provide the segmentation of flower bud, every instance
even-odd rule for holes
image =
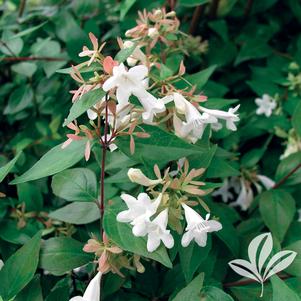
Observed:
[[[172,11],[168,13],[167,12],[166,17],[175,17],[176,15],[175,11]]]
[[[148,31],[148,36],[152,38],[155,38],[159,36],[159,32],[158,32],[157,28],[153,27],[151,28],[149,28]]]
[[[141,170],[140,169],[130,168],[128,172],[128,176],[130,180],[134,183],[136,183],[145,186],[152,186],[157,184],[162,183],[162,179],[152,180],[145,176]]]
[[[163,15],[162,10],[158,9],[154,12],[154,16],[157,18],[162,18]]]

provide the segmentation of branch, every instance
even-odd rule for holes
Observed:
[[[204,5],[199,5],[195,10],[193,15],[189,31],[190,34],[193,35],[196,33],[197,27],[199,23],[199,20],[202,14],[204,9]]]
[[[218,8],[219,4],[219,0],[213,0],[210,7],[209,12],[209,18],[212,19],[216,18]]]
[[[294,168],[285,176],[276,183],[273,187],[273,189],[277,189],[280,186],[286,182],[286,180],[296,172],[297,172],[300,167],[301,169],[301,163],[299,164]]]
[[[253,4],[253,0],[248,0],[244,11],[244,17],[250,16],[248,15],[250,14]]]
[[[0,60],[11,62],[20,61],[65,61],[67,60],[63,58],[47,57],[37,57],[31,56],[33,57],[5,57]]]

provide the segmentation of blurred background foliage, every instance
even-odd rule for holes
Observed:
[[[50,180],[46,178],[37,181],[10,186],[15,174],[20,174],[27,170],[49,149],[65,140],[65,130],[61,127],[70,107],[70,90],[74,89],[75,84],[64,69],[81,62],[78,54],[84,45],[89,45],[88,33],[92,32],[102,41],[107,41],[106,54],[110,55],[118,50],[117,37],[124,37],[124,32],[135,25],[138,10],[149,10],[164,6],[168,9],[175,9],[181,22],[181,31],[192,34],[184,47],[190,51],[185,60],[187,71],[192,74],[211,66],[214,72],[203,88],[204,95],[215,99],[220,108],[239,100],[241,123],[237,132],[220,131],[212,137],[221,145],[215,156],[214,164],[208,172],[210,178],[225,178],[259,166],[267,176],[280,179],[301,161],[300,149],[279,164],[279,158],[285,151],[289,139],[301,133],[301,108],[300,104],[301,86],[301,3],[297,0],[202,0],[156,1],[134,0],[114,1],[110,0],[42,1],[37,0],[9,1],[1,0],[0,5],[0,62],[1,66],[0,81],[1,132],[0,141],[0,166],[5,166],[0,171],[0,181],[5,173],[11,172],[0,185],[0,190],[3,197],[0,201],[0,254],[4,261],[41,229],[47,228],[50,236],[71,236],[84,243],[88,238],[88,233],[94,229],[95,225],[76,226],[69,223],[53,222],[49,225],[48,212],[65,204],[62,199],[54,196],[50,188]],[[168,300],[168,295],[173,295],[175,287],[183,287],[184,279],[177,266],[171,271],[146,263],[147,269],[145,273],[137,276],[136,287],[132,287],[132,283],[115,275],[109,275],[104,282],[107,300]],[[18,295],[16,300],[44,300],[68,300],[70,290],[79,291],[85,285],[80,275],[56,273],[59,277],[48,275],[47,270],[52,268],[51,255],[44,255],[41,265],[47,272],[40,270],[26,287]],[[217,258],[213,251],[198,269],[211,270],[212,284],[221,283],[226,275],[227,263],[231,256],[226,251],[223,258]],[[254,99],[266,93],[282,101],[282,113],[266,118],[252,114],[256,107]],[[246,246],[250,239],[265,226],[257,212],[252,218],[241,223],[236,232],[244,238],[240,242]],[[297,208],[301,207],[299,198],[301,177],[300,171],[287,183],[287,188],[296,199]],[[295,221],[285,240],[286,245],[292,244],[301,239],[301,224]],[[255,300],[254,291],[251,286],[246,294],[245,288],[234,288],[231,293],[241,301]],[[92,257],[81,253],[82,244],[65,240],[66,248],[78,250],[77,263],[86,263]],[[110,163],[112,172],[132,164],[128,158],[118,158],[121,165]],[[234,210],[227,209],[224,214],[228,214],[229,224],[237,222],[240,218]],[[113,197],[124,186],[108,184],[109,191]],[[47,243],[55,248],[60,242],[49,239]],[[6,165],[16,154],[20,154],[16,162]],[[295,267],[295,276],[301,276],[300,268]],[[96,171],[94,162],[88,167]],[[113,152],[112,163],[118,157]],[[268,292],[264,300],[270,300]],[[150,299],[158,295],[162,299]],[[212,287],[211,295],[217,294]],[[207,297],[203,300],[218,300]],[[122,286],[123,290],[116,292]]]

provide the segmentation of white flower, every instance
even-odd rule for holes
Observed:
[[[121,222],[130,223],[134,226],[132,230],[135,236],[142,236],[146,235],[147,231],[147,223],[149,222],[149,218],[156,213],[158,207],[161,201],[162,195],[161,193],[153,202],[150,198],[146,193],[140,193],[137,199],[130,195],[126,194],[122,194],[121,197],[125,202],[128,208],[129,209],[121,212],[117,215],[117,221]]]
[[[202,137],[205,128],[205,124],[210,123],[217,122],[216,118],[212,118],[206,114],[202,115],[196,107],[191,103],[184,98],[181,94],[177,93],[173,93],[173,98],[177,112],[184,115],[185,115],[186,122],[183,121],[175,115],[174,116],[173,121],[176,135],[182,138],[185,138],[194,143]]]
[[[113,76],[106,80],[103,86],[103,91],[109,91],[110,89],[117,88],[116,92],[116,96],[119,104],[123,106],[129,104],[129,97],[132,95],[136,96],[144,108],[144,112],[142,116],[145,122],[151,123],[155,114],[160,113],[165,111],[165,106],[163,100],[157,99],[152,95],[146,91],[146,85],[147,81],[145,79],[148,73],[147,67],[143,65],[139,65],[131,68],[127,71],[124,65],[120,64],[121,65],[113,67]]]
[[[70,301],[99,301],[100,299],[100,282],[102,274],[101,272],[98,272],[96,276],[92,279],[87,288],[83,296],[84,297],[78,296],[74,297],[69,300]]]
[[[233,193],[229,190],[232,188],[231,183],[228,179],[225,179],[223,185],[218,189],[212,193],[212,196],[221,196],[222,199],[225,203],[234,198]]]
[[[145,176],[141,170],[139,169],[134,168],[130,168],[127,174],[130,180],[135,183],[145,186],[150,186],[162,183],[162,179],[152,180]]]
[[[265,114],[267,118],[268,117],[271,116],[272,112],[276,107],[276,101],[271,97],[267,94],[265,94],[261,97],[263,98],[257,98],[256,97],[255,102],[258,107],[256,111],[256,114],[259,115]]]
[[[185,204],[182,204],[185,212],[185,218],[187,222],[186,232],[184,233],[182,238],[181,243],[183,247],[187,247],[193,239],[198,245],[205,248],[207,241],[207,233],[221,230],[222,226],[220,222],[213,220],[209,220],[210,214],[207,214],[205,220],[194,210]]]
[[[152,221],[147,224],[147,249],[150,253],[154,251],[159,247],[161,240],[167,248],[172,248],[174,245],[174,240],[169,230],[166,229],[168,221],[168,209],[165,209]]]
[[[257,177],[264,187],[268,190],[274,187],[275,183],[276,182],[264,175],[257,175]]]
[[[0,262],[0,271],[4,265],[4,263],[1,259]]]
[[[148,29],[148,36],[151,38],[155,38],[159,36],[159,33],[157,28],[153,27],[152,27]]]
[[[142,64],[146,64],[146,57],[144,53],[141,50],[139,46],[137,46],[132,53],[127,59],[127,62],[129,66],[135,66],[138,62],[139,60]],[[134,44],[132,41],[128,40],[123,43],[123,48],[130,48],[134,46]]]
[[[199,106],[199,109],[203,112],[207,113],[211,118],[221,119],[226,121],[226,125],[227,129],[234,131],[238,130],[237,129],[235,122],[239,121],[240,120],[238,116],[239,115],[234,113],[239,109],[240,105],[238,105],[234,108],[230,108],[227,112],[219,110],[215,110],[209,109]],[[213,121],[212,128],[217,130],[221,128],[221,124],[218,122],[214,122]]]
[[[254,196],[253,189],[252,191],[251,186],[244,181],[242,177],[240,180],[241,189],[239,194],[238,197],[235,202],[231,203],[231,206],[240,206],[243,211],[247,210],[250,206],[253,200]]]

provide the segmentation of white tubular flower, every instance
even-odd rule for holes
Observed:
[[[266,176],[262,175],[257,175],[258,180],[261,182],[264,187],[268,190],[274,187],[275,183],[276,182]]]
[[[174,93],[173,98],[177,112],[184,115],[186,120],[184,123],[180,118],[178,118],[175,114],[173,120],[176,135],[182,138],[185,138],[194,143],[202,137],[206,124],[211,123],[217,122],[216,118],[207,114],[203,114],[191,103],[185,99],[182,95],[178,93]]]
[[[229,190],[232,188],[231,184],[228,179],[225,179],[223,185],[218,189],[212,193],[212,196],[221,196],[223,202],[227,203],[228,201],[233,199],[233,193]]]
[[[74,297],[69,300],[70,301],[99,301],[100,299],[100,282],[102,275],[101,271],[100,273],[99,271],[96,276],[92,279],[87,288],[83,296],[84,297],[78,296]]]
[[[132,183],[133,182],[139,184],[143,186],[151,186],[156,185],[160,183],[162,183],[163,180],[162,179],[152,180],[150,179],[146,176],[143,173],[140,169],[132,168],[130,168],[127,174]]]
[[[152,202],[150,198],[146,193],[140,193],[137,199],[130,195],[126,194],[122,194],[121,197],[125,202],[129,209],[121,212],[117,216],[117,221],[121,222],[130,223],[134,226],[132,230],[135,236],[142,236],[146,235],[147,231],[147,226],[150,217],[156,213],[157,209],[160,204],[162,197],[162,193]]]
[[[164,103],[162,100],[158,100],[153,96],[147,92],[145,87],[147,82],[145,79],[148,73],[147,67],[143,65],[139,65],[131,68],[127,71],[124,65],[120,64],[121,65],[113,67],[113,76],[106,80],[103,86],[103,91],[109,91],[110,89],[117,88],[116,92],[116,96],[119,104],[123,106],[128,104],[130,95],[136,96],[141,103],[144,109],[143,118],[146,123],[151,123],[155,114],[166,111]]]
[[[246,185],[245,181],[241,178],[240,181],[241,189],[239,194],[238,197],[235,202],[231,203],[232,206],[237,206],[241,207],[242,210],[245,211],[249,208],[254,198],[254,194],[253,191],[249,185]]]
[[[148,237],[147,244],[147,249],[150,253],[154,251],[159,247],[161,240],[167,248],[172,248],[174,245],[174,240],[169,230],[166,229],[168,221],[168,209],[165,209],[152,221],[148,223],[147,228],[147,233]]]
[[[140,90],[135,95],[139,100],[144,109],[144,111],[142,114],[142,116],[144,123],[148,124],[152,124],[154,116],[158,113],[163,113],[166,109],[164,103],[161,99],[157,99],[152,95],[145,90]]]
[[[185,204],[182,204],[185,212],[185,218],[187,222],[186,232],[184,233],[182,238],[181,243],[183,247],[187,247],[193,239],[201,247],[205,247],[207,242],[207,233],[218,231],[222,229],[222,225],[220,222],[213,220],[209,220],[210,214],[207,214],[205,220],[194,210]]]
[[[139,61],[143,64],[146,64],[146,57],[144,53],[141,50],[139,46],[137,46],[132,53],[127,59],[127,62],[130,67],[135,66]],[[123,43],[123,48],[130,48],[134,46],[134,44],[132,41],[128,40]]]
[[[238,105],[234,108],[230,108],[227,113],[225,111],[209,109],[199,106],[199,108],[202,112],[206,113],[213,118],[224,120],[226,121],[226,125],[227,129],[234,131],[238,130],[237,129],[235,122],[239,121],[240,120],[238,116],[239,115],[234,113],[239,109],[240,105]],[[221,128],[221,124],[220,123],[216,121],[217,122],[209,122],[212,123],[212,128],[217,130]]]
[[[258,107],[255,114],[260,115],[264,114],[266,117],[270,117],[272,113],[272,112],[276,107],[276,101],[270,96],[268,94],[265,94],[261,97],[263,98],[257,98],[256,97],[255,102]]]

